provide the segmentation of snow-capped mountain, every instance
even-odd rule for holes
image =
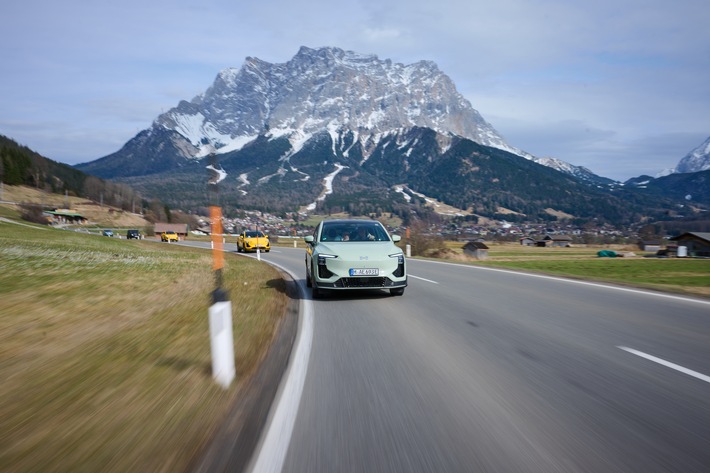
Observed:
[[[677,173],[690,173],[710,170],[710,136],[703,143],[684,156],[675,167],[665,169],[656,174],[655,177],[658,178]]]
[[[710,170],[710,137],[708,137],[702,144],[690,152],[680,160],[674,170],[675,173],[689,173]]]
[[[212,86],[189,102],[183,102],[155,120],[153,127],[176,131],[190,144],[184,148],[189,157],[203,157],[214,149],[221,153],[237,150],[260,135],[272,137],[287,137],[296,151],[315,133],[328,129],[335,143],[343,133],[355,132],[359,143],[370,149],[383,133],[415,127],[429,128],[443,134],[465,137],[482,144],[521,154],[507,143],[456,89],[452,81],[433,62],[425,61],[405,65],[335,48],[311,49],[302,46],[294,58],[283,64],[272,64],[249,56],[241,68],[231,68],[221,71]]]
[[[421,213],[418,194],[425,195],[453,207],[481,215],[514,214],[521,218],[553,218],[561,214],[604,221],[620,221],[642,213],[640,203],[632,205],[607,192],[609,180],[555,158],[537,158],[508,144],[472,106],[433,62],[421,61],[409,66],[336,48],[301,48],[292,59],[279,65],[248,57],[242,67],[224,69],[205,92],[157,117],[151,127],[137,134],[115,153],[92,162],[75,166],[84,172],[128,183],[147,197],[157,197],[181,208],[205,206],[205,169],[208,155],[215,153],[219,159],[220,188],[222,201],[233,208],[298,209],[317,207],[322,211],[379,212],[385,209]],[[411,196],[395,190],[409,188]]]
[[[571,175],[579,179],[592,185],[606,185],[613,184],[615,181],[595,174],[586,167],[573,165],[557,158],[549,157],[535,157],[527,154],[523,156],[537,163],[554,169],[563,173]]]
[[[228,68],[220,72],[212,85],[205,92],[159,116],[148,130],[143,131],[116,154],[133,157],[133,162],[115,166],[117,156],[111,155],[110,176],[100,170],[109,162],[104,158],[78,167],[107,177],[142,175],[151,168],[159,172],[181,165],[180,160],[200,159],[215,151],[221,154],[239,150],[262,135],[271,139],[286,137],[291,145],[291,154],[296,153],[314,135],[326,130],[336,144],[351,134],[367,155],[385,135],[417,127],[432,129],[441,135],[442,147],[450,137],[458,136],[512,153],[569,174],[594,182],[599,178],[588,170],[554,158],[538,158],[508,144],[504,139],[457,90],[452,81],[430,60],[407,65],[339,49],[326,47],[317,49],[301,47],[297,54],[287,63],[273,64],[250,56],[240,68]],[[135,158],[152,145],[149,163],[137,163]],[[175,152],[169,155],[165,153],[165,140]]]

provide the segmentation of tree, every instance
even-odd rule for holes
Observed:
[[[427,234],[428,226],[425,222],[418,220],[413,223],[409,228],[409,237],[405,243],[411,245],[412,256],[416,256],[423,255],[428,252],[434,250],[440,250],[445,249],[445,245],[443,239]]]

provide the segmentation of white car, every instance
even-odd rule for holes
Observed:
[[[406,261],[402,250],[394,244],[401,240],[398,235],[390,235],[379,221],[372,220],[324,220],[319,223],[312,235],[304,237],[307,244],[305,260],[307,286],[312,288],[313,299],[320,297],[324,291],[339,290],[388,289],[392,295],[402,295],[407,284]]]

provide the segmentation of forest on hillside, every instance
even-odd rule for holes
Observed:
[[[49,192],[86,198],[125,210],[134,212],[143,206],[142,197],[128,185],[105,180],[84,173],[68,165],[51,160],[39,154],[7,137],[0,135],[0,182],[9,185],[26,185]]]

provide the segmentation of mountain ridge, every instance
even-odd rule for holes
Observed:
[[[586,169],[554,158],[538,158],[509,145],[457,90],[452,81],[430,60],[405,65],[336,48],[301,48],[291,60],[275,65],[250,56],[241,67],[221,70],[212,85],[203,93],[158,116],[150,128],[139,133],[114,154],[76,167],[90,173],[130,183],[146,195],[158,195],[177,207],[205,205],[205,157],[215,154],[227,176],[220,184],[222,201],[230,208],[247,207],[274,210],[354,208],[356,212],[388,209],[408,213],[423,211],[416,206],[418,192],[463,209],[471,209],[481,215],[496,216],[501,208],[527,219],[550,219],[554,213],[581,220],[627,222],[659,215],[676,205],[673,199],[657,198],[649,204],[639,188],[621,186]],[[404,184],[413,191],[413,204],[393,187]]]
[[[383,132],[401,128],[426,127],[442,133],[460,136],[488,146],[496,147],[533,160],[537,158],[508,144],[503,138],[456,89],[452,81],[431,61],[421,61],[408,65],[379,60],[376,55],[364,55],[336,48],[311,49],[304,46],[290,61],[276,65],[249,56],[241,68],[228,68],[220,71],[212,85],[189,102],[183,100],[174,108],[156,118],[151,129],[175,130],[185,140],[172,140],[178,155],[185,159],[201,159],[212,152],[223,153],[237,150],[260,134],[276,137],[288,135],[295,150],[312,133],[326,128],[335,136],[342,130],[354,130],[365,149],[372,146]],[[91,165],[94,161],[76,166],[102,174],[102,166]],[[562,171],[576,167],[568,163],[556,168]],[[134,175],[146,172],[141,167]],[[122,166],[128,174],[132,168]],[[561,160],[555,160],[554,168]]]

